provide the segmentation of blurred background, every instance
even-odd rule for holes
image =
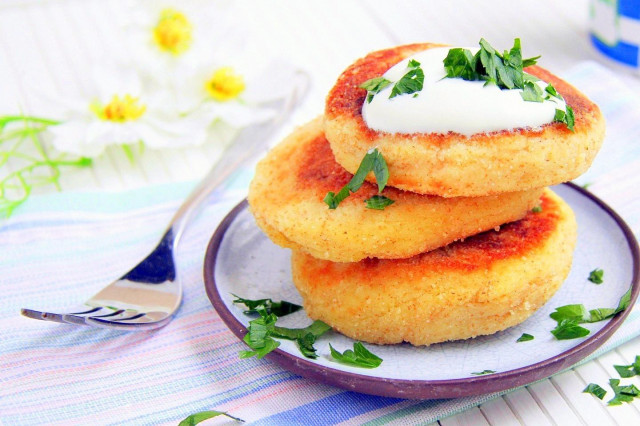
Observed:
[[[519,1],[498,0],[483,2],[468,0],[427,1],[333,0],[319,2],[271,1],[179,1],[68,0],[28,1],[4,0],[0,6],[0,115],[27,114],[72,121],[72,115],[61,115],[60,105],[67,101],[82,99],[88,105],[102,84],[94,69],[103,68],[113,81],[124,80],[133,71],[145,85],[151,73],[158,88],[168,84],[175,91],[185,91],[180,84],[189,78],[189,72],[213,61],[219,66],[242,62],[246,73],[267,63],[283,64],[283,70],[304,69],[311,75],[312,89],[304,103],[280,132],[280,137],[296,126],[322,113],[325,96],[342,70],[356,59],[371,51],[399,44],[428,41],[474,47],[482,36],[500,50],[510,48],[515,37],[521,37],[524,57],[542,55],[539,64],[564,77],[585,61],[595,61],[614,70],[630,91],[638,93],[638,81],[632,69],[608,60],[593,47],[590,34],[590,13],[598,16],[600,39],[615,37],[607,11],[617,2],[580,0],[554,1],[549,0]],[[94,157],[92,166],[63,171],[59,179],[62,190],[91,189],[121,190],[159,183],[195,180],[204,174],[216,159],[222,147],[232,139],[238,126],[219,125],[207,129],[206,142],[198,146],[175,145],[170,141],[145,141],[146,149],[124,150],[112,146]],[[177,72],[159,62],[154,65],[152,32],[161,11],[170,7],[184,14],[193,32],[193,48],[199,47]],[[286,90],[287,80],[274,78],[255,78],[247,86]],[[35,191],[49,191],[56,188],[43,188]],[[188,124],[183,136],[189,137]]]

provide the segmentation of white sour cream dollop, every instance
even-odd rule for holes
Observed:
[[[443,133],[454,132],[469,136],[476,133],[523,128],[536,128],[553,121],[556,109],[566,110],[565,102],[555,98],[541,102],[524,101],[521,96],[522,89],[502,90],[494,84],[485,85],[485,81],[467,81],[460,78],[444,78],[446,74],[443,61],[451,48],[447,47],[430,49],[416,54],[394,65],[383,76],[394,83],[401,79],[408,71],[407,64],[412,59],[418,61],[425,75],[423,88],[414,98],[414,94],[405,94],[389,99],[393,84],[391,84],[374,96],[370,104],[365,100],[362,110],[362,115],[368,127],[374,130],[392,133]],[[544,90],[548,83],[538,80],[537,84]],[[470,49],[474,54],[476,49]]]

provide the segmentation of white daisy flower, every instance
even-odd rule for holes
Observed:
[[[142,143],[151,148],[176,147],[202,143],[206,138],[206,128],[199,117],[179,117],[162,105],[162,100],[165,96],[160,93],[151,95],[144,91],[138,75],[134,72],[125,68],[110,69],[104,66],[94,71],[93,81],[96,85],[93,94],[85,98],[66,99],[49,95],[50,101],[56,104],[63,123],[49,128],[48,132],[52,135],[51,142],[58,151],[89,157],[98,157],[109,145],[121,145],[128,151],[131,145]]]
[[[138,70],[154,87],[163,88],[164,104],[173,106],[179,115],[198,117],[198,121],[211,123],[220,120],[234,127],[239,128],[271,118],[275,112],[265,106],[266,102],[275,100],[286,95],[294,72],[293,67],[283,62],[266,64],[261,54],[252,50],[245,41],[247,32],[233,16],[234,8],[227,4],[207,2],[182,1],[173,6],[165,4],[137,2],[129,15],[131,19],[127,26],[127,35],[135,46],[133,60]]]

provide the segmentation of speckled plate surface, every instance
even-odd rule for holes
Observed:
[[[615,308],[623,294],[632,286],[632,304],[636,299],[640,290],[638,273],[640,262],[637,243],[628,227],[617,214],[590,193],[572,184],[564,184],[551,188],[573,208],[578,222],[578,239],[571,272],[567,280],[551,300],[524,323],[493,335],[417,348],[408,344],[384,346],[364,344],[385,361],[377,368],[369,370],[346,366],[333,362],[329,354],[329,343],[340,351],[353,347],[353,340],[335,332],[330,332],[319,338],[315,345],[320,356],[314,361],[301,355],[294,342],[282,340],[279,348],[267,355],[268,359],[293,372],[312,379],[358,392],[394,397],[427,399],[460,397],[504,390],[534,382],[569,367],[588,355],[605,342],[621,324],[629,311],[622,312],[610,320],[584,325],[592,331],[586,338],[558,341],[550,333],[557,323],[548,316],[558,306],[581,303],[588,309],[608,307]],[[233,305],[231,292],[248,299],[269,298],[301,304],[302,300],[291,280],[290,251],[276,246],[260,231],[244,201],[231,211],[215,232],[208,246],[204,268],[205,289],[214,307],[228,327],[241,339],[251,318],[243,314],[243,306]],[[303,310],[278,319],[278,325],[289,327],[304,327],[312,323]],[[605,283],[596,285],[587,280],[590,271],[601,267],[605,272]],[[516,343],[523,333],[534,335],[535,340]],[[471,373],[493,370],[494,374],[478,375]]]

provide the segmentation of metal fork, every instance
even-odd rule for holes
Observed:
[[[251,126],[241,131],[235,140],[228,145],[220,159],[186,199],[174,215],[156,248],[136,266],[120,278],[108,285],[85,302],[83,306],[66,313],[56,313],[23,308],[20,313],[28,318],[64,323],[136,331],[155,329],[167,324],[180,305],[182,298],[182,286],[176,270],[174,255],[185,227],[210,193],[230,176],[232,172],[264,152],[268,138],[290,114],[295,106],[302,100],[309,86],[309,77],[304,71],[297,71],[293,83],[293,88],[286,98],[270,105],[279,109],[277,115],[266,123]]]

